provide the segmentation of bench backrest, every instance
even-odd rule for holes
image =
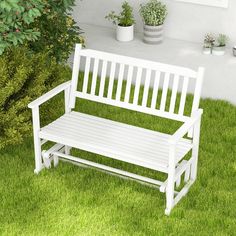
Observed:
[[[200,67],[197,71],[182,67],[175,66],[139,59],[88,49],[81,49],[81,45],[77,43],[74,58],[71,93],[70,100],[70,108],[74,109],[76,97],[90,100],[141,112],[149,114],[181,121],[185,121],[190,118],[184,114],[186,99],[190,81],[194,81],[194,96],[192,104],[192,112],[198,109],[199,105],[204,69]],[[78,81],[82,58],[85,59],[82,90],[78,92]],[[167,96],[170,83],[173,84],[168,107],[167,106]],[[178,91],[181,94],[178,109],[175,109]],[[140,89],[143,77],[144,79],[144,87],[141,95]],[[131,102],[131,88],[133,82],[135,89],[132,94],[133,98]],[[122,90],[126,94],[121,98]],[[116,87],[115,85],[115,77],[117,77]],[[98,76],[100,68],[102,73]],[[153,89],[149,89],[152,83]],[[90,82],[89,81],[90,71],[91,73]],[[105,94],[105,83],[107,87]],[[108,85],[105,79],[108,78]],[[148,99],[151,100],[148,105]],[[124,78],[126,81],[124,84]]]

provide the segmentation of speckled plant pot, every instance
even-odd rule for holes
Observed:
[[[144,25],[144,37],[143,41],[148,44],[159,44],[163,42],[163,25],[157,26]]]

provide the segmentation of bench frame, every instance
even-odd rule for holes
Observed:
[[[56,167],[59,159],[78,164],[82,166],[88,166],[102,170],[123,177],[128,178],[159,188],[160,192],[166,193],[166,207],[165,214],[169,215],[174,206],[179,202],[182,197],[186,195],[191,185],[195,182],[197,175],[197,169],[199,146],[201,118],[203,110],[198,108],[199,104],[202,84],[202,80],[204,75],[204,68],[199,68],[198,72],[193,71],[185,68],[171,66],[171,72],[176,71],[180,76],[184,71],[184,76],[195,77],[197,80],[195,90],[191,117],[187,117],[182,114],[177,114],[166,112],[165,108],[162,110],[151,110],[142,106],[137,105],[135,108],[127,103],[123,103],[120,101],[107,100],[101,96],[99,97],[93,97],[83,92],[77,92],[77,87],[79,71],[79,61],[82,51],[84,56],[95,55],[99,58],[102,56],[107,60],[115,56],[114,55],[91,50],[81,50],[81,45],[76,45],[76,49],[75,53],[72,80],[64,83],[53,89],[28,105],[32,109],[35,159],[35,173],[37,174],[44,168],[50,168],[53,160]],[[183,121],[185,123],[169,138],[169,164],[167,173],[168,177],[166,181],[163,182],[134,174],[79,158],[70,155],[70,151],[71,147],[60,144],[56,144],[46,151],[42,151],[41,147],[49,140],[43,140],[38,136],[41,129],[40,124],[39,106],[61,92],[65,93],[65,113],[70,113],[74,107],[76,97],[83,98],[130,109],[171,119]],[[179,142],[187,133],[192,139],[192,154],[190,160],[183,160],[176,166],[175,158],[176,156],[176,148]],[[121,56],[122,62],[131,66],[129,62],[140,65],[140,62],[146,68],[160,67],[168,71],[169,69],[168,65],[132,58]],[[175,186],[179,186],[181,181],[181,177],[184,173],[185,186],[179,192],[175,191]],[[185,104],[187,91],[183,84],[183,91],[185,94],[181,96],[181,102]],[[89,68],[85,68],[85,77],[88,76]],[[128,72],[127,84],[131,83]],[[106,78],[103,71],[102,77]],[[164,83],[164,88],[169,85]]]

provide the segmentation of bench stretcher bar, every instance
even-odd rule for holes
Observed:
[[[69,155],[64,154],[60,152],[53,152],[50,154],[57,156],[58,158],[63,160],[64,159],[73,162],[88,166],[99,169],[106,172],[117,175],[121,177],[126,177],[133,180],[137,180],[139,182],[157,187],[158,189],[165,188],[164,185],[167,183],[165,182],[160,181],[145,177],[135,174],[125,171],[111,167],[101,164],[93,162],[76,157]]]

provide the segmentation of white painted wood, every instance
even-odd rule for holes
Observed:
[[[193,143],[192,154],[193,160],[191,168],[191,180],[195,181],[197,177],[197,171],[198,157],[199,147],[200,133],[201,119],[199,118],[195,124],[194,129],[193,139]]]
[[[103,61],[102,70],[101,79],[99,92],[99,96],[102,97],[104,96],[105,83],[107,68],[107,61]]]
[[[192,111],[191,116],[192,116],[194,112],[198,110],[200,102],[201,94],[203,79],[205,72],[205,68],[201,67],[199,67],[196,81],[194,96],[192,108]],[[194,137],[193,136],[193,129],[189,131],[188,136],[190,138]]]
[[[193,117],[182,125],[171,137],[169,141],[170,144],[177,144],[180,139],[191,130],[194,125],[200,120],[203,112],[200,108],[199,110],[194,113]]]
[[[85,69],[84,74],[83,87],[82,91],[85,93],[87,93],[88,85],[89,75],[90,69],[91,59],[92,58],[88,57],[86,59]]]
[[[98,73],[99,59],[96,58],[94,61],[93,75],[92,78],[91,93],[93,95],[95,95],[96,90],[96,86],[97,82]]]
[[[153,92],[151,106],[152,109],[156,109],[156,105],[157,101],[158,93],[159,86],[161,73],[160,71],[156,71],[155,76],[154,84],[153,88]]]
[[[117,63],[139,67],[153,70],[157,69],[171,74],[176,74],[192,78],[196,78],[197,74],[196,71],[183,67],[170,65],[151,61],[147,60],[139,59],[110,53],[89,49],[85,49],[81,51],[81,55],[87,57],[98,58],[102,58],[103,60],[110,61],[116,61]]]
[[[131,90],[131,86],[133,74],[133,68],[134,70],[133,66],[129,66],[128,73],[127,82],[126,84],[125,97],[124,101],[127,103],[129,102],[130,94]]]
[[[144,90],[142,104],[143,107],[146,107],[147,106],[148,96],[150,83],[151,75],[151,71],[149,68],[146,73],[146,77],[145,81]]]
[[[137,74],[136,82],[135,83],[135,87],[134,96],[133,103],[134,105],[138,105],[138,101],[140,89],[141,81],[142,72],[142,68],[140,67],[138,67]]]
[[[32,111],[33,121],[33,129],[34,141],[35,159],[35,168],[34,172],[37,174],[42,170],[43,166],[41,154],[41,139],[40,139],[38,134],[40,130],[40,125],[39,112],[39,108],[37,105],[35,108],[34,106]]]
[[[184,77],[183,81],[183,85],[182,90],[180,103],[179,110],[178,114],[179,113],[181,115],[185,114],[184,113],[185,104],[186,100],[187,92],[189,80],[187,77]]]
[[[88,94],[85,94],[80,92],[76,92],[76,95],[77,97],[93,101],[110,105],[124,108],[145,113],[162,117],[179,121],[185,122],[189,120],[190,118],[186,116],[181,116],[177,114],[172,114],[168,112],[165,111],[155,110],[152,109],[147,107],[143,107],[139,105],[129,104],[128,102],[128,104],[121,101],[108,100],[107,98],[98,97],[96,96],[92,96]]]
[[[165,111],[166,103],[167,96],[169,83],[170,78],[170,74],[168,73],[165,74],[165,75],[163,87],[161,100],[160,111]]]
[[[175,176],[176,154],[176,146],[174,145],[170,145],[169,150],[169,157],[168,174],[168,179],[166,191],[166,205],[165,214],[168,215],[169,215],[174,205],[174,194],[175,188],[174,190],[175,184]]]
[[[170,107],[169,111],[170,113],[174,113],[175,105],[177,96],[178,88],[179,80],[179,76],[177,75],[175,75],[174,78],[172,91],[171,98]]]
[[[109,81],[108,92],[108,99],[112,99],[113,88],[114,84],[115,73],[116,67],[116,63],[114,62],[111,63],[111,68]]]
[[[119,101],[120,101],[121,97],[122,86],[124,73],[125,66],[124,64],[120,64],[119,72],[118,81],[117,89],[116,94],[116,100]]]
[[[76,44],[74,57],[73,66],[72,78],[71,85],[70,103],[69,104],[70,108],[74,109],[75,105],[75,101],[76,97],[75,98],[75,93],[77,90],[79,76],[80,64],[80,55],[82,47],[82,45],[80,44]]]
[[[29,104],[28,103],[28,107],[32,109],[41,105],[50,99],[55,96],[59,93],[65,90],[71,86],[71,81],[68,81],[58,86],[47,93],[43,95]]]
[[[53,159],[55,167],[58,163],[58,156],[68,161],[76,162],[94,167],[143,182],[160,186],[160,192],[166,192],[166,208],[165,212],[168,216],[172,209],[188,191],[190,187],[196,179],[200,132],[200,124],[202,111],[199,107],[200,96],[204,69],[200,68],[198,73],[188,69],[132,58],[90,50],[82,50],[77,44],[74,62],[72,81],[62,84],[28,105],[32,108],[33,116],[34,144],[35,152],[35,173],[39,173],[44,167],[50,167]],[[173,135],[157,132],[73,111],[76,97],[149,114],[184,122],[184,123]],[[70,148],[76,148],[147,168],[166,173],[168,177],[165,182],[154,180],[71,156]],[[39,106],[57,94],[65,90],[65,114],[45,127],[40,129]],[[195,91],[191,117],[185,116],[184,111],[189,79],[196,79]],[[80,56],[86,56],[86,62],[82,92],[77,91]],[[180,77],[185,77],[181,94],[181,100],[178,114],[175,114],[176,99]],[[169,111],[165,110],[170,78],[170,74],[174,76],[174,81],[172,91]],[[160,103],[160,109],[156,109],[161,72],[165,74],[162,95]],[[152,96],[151,107],[147,106],[152,71],[155,72],[155,78]],[[124,101],[120,101],[124,77],[125,66],[129,67]],[[133,104],[129,103],[134,67],[137,67]],[[146,69],[146,76],[141,106],[138,103],[142,74]],[[99,95],[95,95],[98,73],[99,61],[103,61],[102,68]],[[91,59],[94,59],[91,93],[87,93]],[[116,69],[119,65],[118,82],[115,101],[112,97]],[[105,97],[104,92],[108,63],[111,63],[107,97]],[[51,149],[42,152],[41,147],[47,140],[56,143]],[[183,173],[185,185],[180,192],[176,192],[174,187],[179,186]],[[193,140],[183,138],[185,134],[193,131]],[[189,161],[182,159],[192,150],[192,156]]]
[[[103,170],[107,172],[115,173],[115,174],[123,176],[146,183],[147,183],[158,186],[158,187],[162,185],[163,183],[163,182],[149,178],[145,177],[135,174],[128,172],[115,168],[106,166],[102,164],[100,164],[86,160],[77,157],[66,155],[60,152],[54,152],[53,154],[58,156],[61,158],[75,162],[81,163],[81,164],[89,166]]]

